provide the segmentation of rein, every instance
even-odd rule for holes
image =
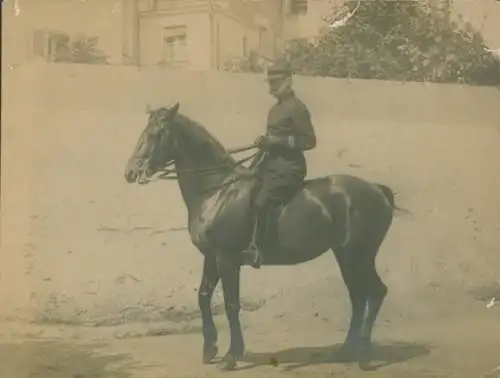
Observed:
[[[162,173],[156,179],[161,179],[174,180],[178,179],[178,174],[183,172],[196,173],[201,173],[205,174],[218,173],[222,169],[228,168],[228,164],[223,164],[219,165],[201,168],[180,169],[176,168],[169,168],[175,163],[174,159],[166,164],[164,168],[157,170]],[[245,146],[231,149],[227,151],[230,155],[254,149],[259,147],[255,144]],[[259,154],[259,150],[249,156],[238,160],[234,163],[234,168],[252,159]],[[170,176],[171,174],[175,174],[175,176]],[[233,180],[229,181],[232,182]]]

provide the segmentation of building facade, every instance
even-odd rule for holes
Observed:
[[[270,59],[277,53],[276,44],[277,36],[273,26],[265,16],[257,12],[252,14],[237,11],[244,9],[244,3],[240,1],[180,0],[139,0],[137,5],[137,16],[139,20],[137,47],[133,50],[137,52],[140,66],[152,66],[156,65],[174,68],[183,68],[199,70],[208,69],[218,69],[222,67],[228,62],[235,59],[244,59],[253,51]]]
[[[9,2],[2,13],[4,24],[8,26],[8,33],[4,33],[4,47],[12,63],[41,59],[49,61],[65,61],[74,51],[75,44],[93,44],[93,48],[107,57],[107,63],[112,65],[131,64],[145,66],[160,66],[198,70],[219,69],[232,60],[245,59],[252,51],[270,61],[280,50],[280,23],[282,0],[249,1],[241,0],[90,0],[83,1],[62,0],[24,0],[20,9],[14,9],[14,2]]]
[[[76,40],[87,40],[98,39],[96,49],[101,51],[107,55],[109,64],[120,64],[124,61],[122,57],[123,49],[121,41],[127,27],[123,20],[122,3],[106,0],[88,0],[84,1],[60,0],[26,0],[19,2],[17,7],[14,1],[5,2],[2,6],[2,22],[4,27],[2,42],[2,47],[6,59],[12,64],[19,64],[40,59],[40,60],[57,61],[70,44]]]
[[[264,60],[271,61],[283,51],[289,41],[296,39],[313,39],[318,36],[322,27],[326,26],[325,18],[340,8],[346,0],[88,0],[84,1],[64,0],[23,0],[17,10],[14,1],[3,3],[2,21],[5,25],[2,47],[8,61],[13,64],[39,59],[51,61],[64,61],[71,54],[80,56],[82,60],[98,57],[85,58],[75,47],[85,45],[96,53],[105,55],[107,64],[128,64],[200,70],[213,70],[225,68],[229,62],[245,60],[253,52]],[[481,31],[490,48],[495,50],[500,48],[500,2],[495,0],[446,0],[452,8],[455,15],[461,14],[463,19]],[[444,0],[420,0],[443,3]]]

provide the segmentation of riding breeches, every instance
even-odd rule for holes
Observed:
[[[301,160],[290,160],[279,157],[275,158],[269,157],[263,161],[262,165],[258,166],[257,175],[260,180],[260,184],[255,199],[255,206],[262,207],[270,201],[283,200],[288,196],[293,195],[303,182],[307,172],[306,171],[305,161]]]

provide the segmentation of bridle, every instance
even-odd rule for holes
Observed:
[[[176,159],[172,158],[167,161],[164,165],[156,170],[155,177],[149,178],[145,181],[150,182],[157,180],[179,180],[179,174],[186,173],[197,173],[205,175],[216,174],[220,172],[221,170],[229,168],[228,164],[222,164],[200,168],[185,168],[181,169],[176,167],[172,168],[175,163]],[[227,153],[231,155],[242,152],[258,148],[258,144],[252,144],[227,150]],[[255,158],[260,153],[260,149],[249,156],[236,160],[231,168],[235,169],[242,164]],[[228,185],[241,179],[239,176],[233,179],[223,183],[221,187]],[[177,151],[178,147],[178,141],[176,137],[174,151]]]
[[[172,158],[164,167],[157,170],[160,174],[154,178],[151,178],[146,181],[151,182],[157,180],[179,180],[179,173],[200,173],[206,175],[215,174],[219,173],[223,169],[227,169],[229,165],[217,165],[208,167],[200,168],[181,169],[177,168],[169,168],[176,163]],[[242,179],[242,176],[237,176],[233,178],[216,185],[204,189],[204,192],[209,192],[215,190],[219,190],[232,184],[238,182]],[[234,163],[233,168],[234,169],[238,166],[246,162],[255,158],[261,151],[257,151],[249,156],[238,160]],[[253,144],[246,146],[232,149],[227,151],[230,154],[246,151],[258,147]]]

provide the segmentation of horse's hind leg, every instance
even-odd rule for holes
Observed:
[[[349,328],[344,342],[340,350],[335,359],[344,362],[355,360],[357,357],[359,334],[363,323],[365,311],[367,304],[367,298],[366,285],[364,284],[363,269],[361,269],[360,261],[356,259],[356,253],[347,249],[343,249],[339,251],[334,251],[344,281],[347,288],[351,304],[351,318]]]
[[[343,345],[336,360],[344,361],[345,362],[358,360],[361,368],[365,368],[369,360],[369,353],[371,345],[371,333],[383,301],[387,293],[387,288],[382,282],[375,268],[375,257],[377,253],[377,248],[360,248],[354,249],[350,248],[335,252],[343,278],[348,289],[352,307],[351,321],[347,335]]]
[[[204,343],[203,352],[203,363],[207,364],[211,363],[213,359],[218,353],[217,342],[217,330],[213,318],[211,306],[212,297],[219,280],[219,275],[215,257],[208,254],[206,254],[204,259],[203,274],[198,293],[198,302],[201,313]]]
[[[368,297],[368,309],[365,321],[360,333],[360,340],[361,346],[359,358],[359,364],[362,369],[368,369],[368,364],[370,360],[370,354],[372,333],[375,322],[377,318],[383,302],[387,294],[388,290],[387,286],[382,281],[376,269],[375,262],[375,257],[374,255],[365,268],[366,272],[367,291]]]

